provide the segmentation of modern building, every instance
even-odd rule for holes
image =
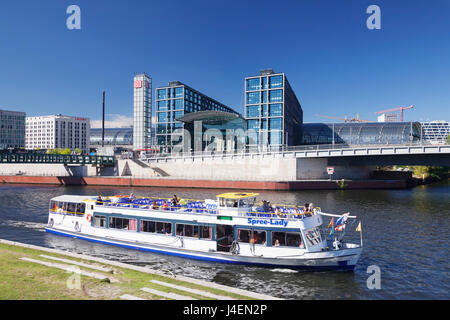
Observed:
[[[78,148],[85,152],[89,152],[90,130],[90,122],[89,118],[67,116],[61,115],[51,115],[47,116],[26,117],[25,149],[44,149],[67,148],[74,150],[74,149]]]
[[[151,143],[151,134],[152,102],[152,79],[145,73],[134,76],[134,114],[133,137],[133,150],[142,150],[148,148]]]
[[[302,145],[337,144],[351,145],[396,144],[402,144],[421,141],[421,124],[418,122],[374,122],[372,123],[306,123],[301,126],[302,130]]]
[[[0,110],[0,149],[15,148],[25,148],[25,122],[26,114],[23,112],[10,111],[4,110]]]
[[[423,140],[429,142],[433,144],[444,144],[447,142],[447,138],[450,134],[450,123],[444,120],[436,121],[422,122],[423,134]]]
[[[219,111],[237,114],[233,109],[178,81],[169,82],[168,86],[156,88],[156,141],[157,145],[167,149],[165,151],[171,151],[174,145],[178,144],[185,136],[179,136],[174,142],[172,139],[172,132],[177,129],[184,129],[183,122],[179,121],[178,119],[189,113],[209,110],[210,111]]]
[[[105,146],[112,146],[133,147],[133,127],[129,127],[127,128],[105,128],[104,143]],[[90,135],[90,147],[97,147],[102,146],[102,128],[91,128]]]
[[[384,113],[379,116],[378,115],[377,121],[380,122],[399,122],[397,113]]]
[[[278,148],[284,145],[289,146],[299,145],[301,142],[301,125],[303,122],[303,111],[299,102],[284,73],[276,73],[271,69],[261,70],[259,75],[245,78],[245,117],[248,130],[254,130],[254,133],[249,135],[248,147]]]
[[[246,149],[245,122],[241,115],[233,112],[215,111],[200,111],[186,114],[177,119],[184,124],[184,129],[190,134],[190,140],[188,146],[192,151],[221,152],[227,152],[242,151]],[[189,152],[190,150],[183,150],[183,152]]]

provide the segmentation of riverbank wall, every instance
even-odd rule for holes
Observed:
[[[327,180],[279,181],[242,181],[220,180],[196,180],[190,179],[158,178],[148,179],[129,177],[87,177],[65,176],[50,177],[48,176],[0,176],[0,183],[9,184],[36,184],[61,185],[111,186],[124,187],[158,187],[191,188],[226,189],[245,190],[268,190],[281,191],[333,189],[335,190],[352,189],[402,189],[414,186],[410,181],[404,180]]]

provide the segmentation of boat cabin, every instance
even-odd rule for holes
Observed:
[[[256,193],[242,193],[233,192],[229,193],[224,193],[217,196],[217,200],[219,212],[224,213],[224,212],[229,214],[231,213],[244,214],[251,211],[254,206],[255,206],[256,202],[256,197],[260,194]]]

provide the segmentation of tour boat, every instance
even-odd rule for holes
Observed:
[[[358,228],[361,243],[348,243],[343,240],[348,222],[357,217],[347,214],[340,215],[325,213],[318,207],[309,208],[285,205],[261,206],[256,203],[258,193],[242,193],[234,192],[217,195],[217,199],[196,200],[184,199],[144,198],[120,195],[100,198],[94,196],[64,195],[50,199],[48,223],[46,231],[54,234],[137,250],[165,254],[206,261],[277,268],[325,270],[332,269],[353,270],[362,251],[362,236],[359,223]],[[331,220],[327,228],[323,218]]]

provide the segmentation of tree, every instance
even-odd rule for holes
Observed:
[[[60,150],[59,154],[66,155],[70,155],[72,151],[70,148],[64,148],[66,149],[58,150],[59,152]]]

